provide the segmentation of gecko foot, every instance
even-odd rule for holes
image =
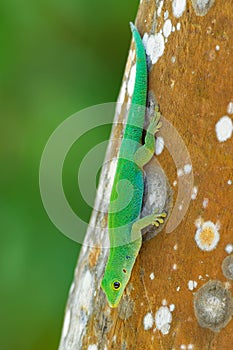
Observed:
[[[148,127],[147,133],[148,132],[154,135],[158,132],[162,125],[162,123],[160,121],[160,117],[161,117],[158,107],[156,107],[154,116],[151,118],[150,123]]]
[[[154,226],[159,227],[161,223],[162,224],[164,223],[164,219],[167,215],[167,213],[163,212],[164,213],[159,213],[159,214],[156,212],[155,211],[154,218],[154,219],[152,223]]]

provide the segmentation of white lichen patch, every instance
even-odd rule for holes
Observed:
[[[175,244],[173,248],[175,251],[178,249],[178,244]]]
[[[168,19],[169,15],[169,11],[167,9],[164,13],[164,20]]]
[[[227,182],[228,185],[232,185],[232,180],[229,179]]]
[[[204,198],[203,203],[203,207],[205,210],[208,206],[209,200],[208,198]]]
[[[80,299],[84,301],[83,302],[82,305],[83,309],[89,309],[89,305],[91,302],[91,298],[89,298],[93,295],[94,291],[94,280],[93,276],[89,270],[87,270],[82,281],[82,284],[85,286],[85,290],[83,289],[80,294]],[[82,299],[81,297],[82,295]]]
[[[189,280],[188,283],[188,288],[191,292],[192,291],[197,287],[197,282],[192,280]]]
[[[163,27],[163,33],[166,39],[167,38],[170,36],[170,35],[172,31],[172,23],[170,19],[167,19],[164,24]]]
[[[171,57],[171,62],[174,63],[176,62],[176,57],[174,56]]]
[[[131,106],[132,98],[133,97],[129,97],[127,102],[126,107],[127,112],[129,112]]]
[[[181,350],[193,350],[194,349],[194,345],[192,344],[188,344],[187,346],[184,344],[183,343],[180,347]]]
[[[233,129],[233,124],[231,118],[227,116],[223,116],[217,123],[215,127],[216,135],[219,142],[223,142],[231,138]]]
[[[189,350],[193,350],[194,349],[194,345],[192,344],[188,344],[187,350],[188,349]]]
[[[229,103],[227,107],[227,113],[229,114],[233,114],[233,102],[232,101],[230,102]]]
[[[188,163],[189,164],[186,164],[182,167],[184,168],[181,168],[177,169],[177,176],[180,177],[184,175],[187,175],[191,173],[192,171],[192,165]]]
[[[173,264],[172,268],[173,270],[177,270],[177,264]]]
[[[152,328],[154,323],[154,319],[152,313],[150,312],[145,315],[143,320],[144,330],[148,330]]]
[[[179,285],[176,289],[177,293],[178,292],[180,291],[180,287]]]
[[[158,29],[158,33],[149,35],[148,33],[145,33],[142,39],[143,44],[145,48],[147,56],[148,56],[152,64],[155,64],[163,54],[165,49],[165,45],[168,41],[168,38],[175,29],[175,28],[172,24],[171,18],[170,20],[169,17],[169,12],[166,10],[164,13],[164,23],[162,27],[163,28]],[[162,11],[163,1],[161,1],[158,6],[157,15],[160,16]]]
[[[177,184],[177,181],[175,180],[173,183],[174,188]]]
[[[160,33],[158,33],[154,35],[150,35],[147,41],[146,40],[146,39],[143,40],[146,50],[147,55],[149,56],[152,63],[153,64],[155,64],[162,55],[163,55],[165,47],[164,38],[162,34]]]
[[[98,348],[96,344],[92,344],[88,346],[88,350],[98,350]]]
[[[184,345],[186,344],[181,344],[180,349],[183,350],[193,350],[194,349],[194,345],[192,344]]]
[[[64,321],[62,333],[62,337],[63,339],[67,337],[65,336],[67,336],[70,324],[71,316],[71,312],[69,308],[66,312],[65,318]]]
[[[165,299],[162,300],[162,305],[165,306],[167,305],[167,300]]]
[[[217,52],[218,51],[220,50],[220,46],[218,45],[217,44],[215,48]]]
[[[164,335],[168,334],[170,329],[170,325],[172,321],[172,315],[168,307],[166,306],[161,306],[157,311],[155,316],[155,320],[156,328],[161,331],[163,335]]]
[[[126,92],[126,81],[124,80],[121,87],[117,102],[116,107],[116,114],[119,115],[121,111],[123,103],[124,103]]]
[[[195,240],[199,248],[204,251],[211,251],[216,248],[220,238],[220,235],[218,230],[219,228],[219,224],[214,225],[214,223],[210,221],[205,221],[197,230],[195,236]]]
[[[172,9],[174,17],[178,18],[182,16],[183,12],[185,11],[186,5],[186,0],[173,0],[172,3]]]
[[[110,163],[108,173],[110,180],[112,177],[113,179],[116,172],[117,161],[117,157],[113,157],[110,161]]]
[[[203,16],[207,14],[209,10],[212,6],[214,2],[214,0],[192,0],[192,4],[195,12],[197,16]]]
[[[157,16],[160,17],[162,10],[164,2],[164,0],[160,0],[157,11]]]
[[[225,248],[225,250],[227,254],[231,254],[233,251],[233,244],[227,244]]]
[[[124,104],[123,103],[125,99],[126,91],[126,81],[124,80],[122,84],[122,85],[118,98],[118,103]]]
[[[143,44],[145,48],[146,51],[147,43],[149,38],[149,34],[147,33],[145,33],[142,39]]]
[[[176,26],[177,31],[180,31],[181,27],[181,23],[179,21]]]
[[[193,200],[195,200],[197,196],[198,191],[198,187],[196,186],[194,186],[192,191],[191,198]]]
[[[127,85],[127,90],[129,97],[132,97],[134,89],[136,74],[136,64],[134,64],[131,69],[129,79]]]
[[[192,170],[192,165],[190,164],[185,164],[184,167],[184,173],[186,174],[190,174]]]
[[[169,309],[172,313],[175,309],[175,305],[174,304],[170,304]]]
[[[164,147],[164,141],[163,137],[159,136],[156,139],[155,149],[155,153],[156,155],[160,155],[163,151]]]
[[[154,280],[155,276],[153,272],[150,274],[150,279],[153,280]]]
[[[218,332],[227,325],[230,321],[232,317],[232,311],[233,303],[231,294],[229,290],[225,288],[225,285],[221,282],[217,280],[213,280],[208,282],[204,285],[195,293],[194,300],[194,309],[195,315],[200,326],[204,328],[208,328],[213,331]]]

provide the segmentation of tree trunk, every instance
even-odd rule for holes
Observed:
[[[153,168],[166,187],[166,191],[156,197],[163,200],[159,203],[170,213],[166,224],[156,237],[144,242],[133,269],[132,275],[124,296],[117,309],[110,309],[100,285],[108,254],[108,249],[100,248],[108,243],[107,230],[106,201],[97,200],[98,213],[94,210],[86,236],[92,247],[83,244],[68,301],[59,350],[133,349],[232,349],[233,338],[232,303],[231,293],[233,274],[233,222],[232,218],[233,206],[233,148],[232,127],[233,103],[233,1],[206,0],[156,0],[141,0],[136,25],[143,38],[148,57],[149,73],[149,105],[158,102],[164,120],[157,151],[158,164]],[[132,43],[119,99],[121,103],[129,101],[133,74],[131,69],[135,64],[134,44]],[[97,198],[109,196],[114,174],[106,165],[101,174]],[[118,147],[113,143],[108,146],[107,155],[110,159],[117,156]],[[122,125],[114,124],[112,134],[117,137],[122,133]],[[125,117],[123,109],[115,114],[115,122],[121,122]],[[145,204],[154,193],[153,186],[148,185]],[[181,145],[177,140],[169,144],[176,132],[182,139]],[[188,148],[182,153],[182,141]],[[102,229],[93,229],[98,224]]]

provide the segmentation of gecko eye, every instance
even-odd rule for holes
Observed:
[[[118,281],[114,281],[113,284],[113,288],[114,290],[118,290],[121,286],[121,283]]]

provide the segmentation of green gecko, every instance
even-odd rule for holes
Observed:
[[[107,297],[110,307],[117,307],[127,284],[130,278],[135,261],[142,244],[141,230],[151,224],[158,226],[165,221],[166,213],[154,213],[143,218],[140,218],[144,188],[143,171],[143,166],[148,163],[154,154],[155,142],[155,134],[161,126],[159,112],[157,108],[154,116],[151,120],[146,134],[144,146],[141,142],[145,116],[145,111],[147,96],[147,63],[145,50],[139,33],[134,25],[130,23],[131,29],[135,43],[136,49],[136,77],[132,101],[120,149],[114,181],[111,194],[108,215],[108,225],[110,244],[110,251],[104,275],[101,286]]]

